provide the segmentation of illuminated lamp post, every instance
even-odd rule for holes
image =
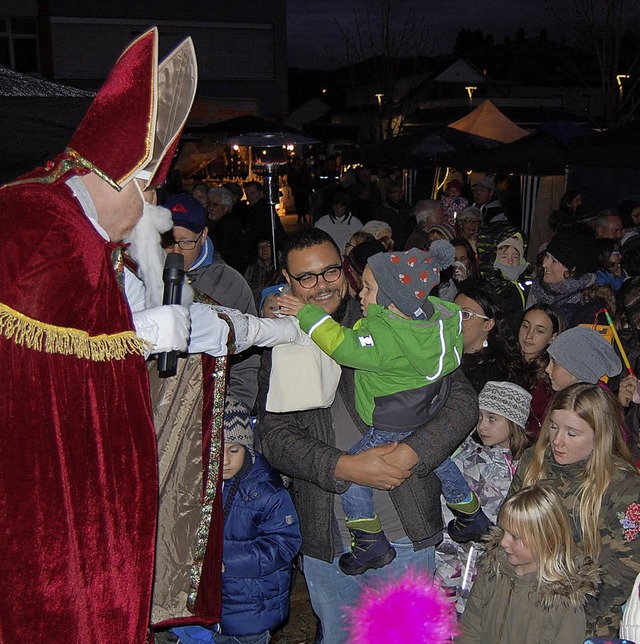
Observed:
[[[616,79],[618,87],[619,94],[619,98],[622,99],[623,93],[623,82],[628,79],[629,79],[629,75],[627,74],[616,74]]]
[[[263,178],[270,207],[273,261],[275,267],[277,264],[277,252],[275,238],[275,225],[277,214],[276,207],[279,202],[279,177],[287,166],[289,146],[313,144],[320,141],[295,133],[276,132],[272,133],[252,133],[235,136],[227,140],[227,144],[251,147],[252,166],[255,173]]]
[[[472,105],[473,93],[477,90],[477,86],[466,86],[465,89],[467,92],[469,100],[469,108],[471,109]]]

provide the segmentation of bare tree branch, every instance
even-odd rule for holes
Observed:
[[[638,26],[640,25],[640,0],[569,0],[563,3],[545,0],[545,5],[565,27],[568,33],[575,33],[584,45],[593,51],[597,61],[604,104],[604,121],[601,125],[610,126],[633,118],[640,102],[638,94],[640,87],[640,42]],[[621,74],[628,77],[621,86],[622,78]],[[626,38],[633,34],[635,42]],[[625,38],[632,47],[625,47]]]
[[[358,74],[350,79],[352,86],[373,87],[371,102],[374,94],[381,95],[378,110],[381,135],[385,138],[393,135],[395,126],[403,121],[408,103],[407,95],[413,87],[410,82],[401,97],[399,90],[399,81],[419,74],[425,69],[423,60],[432,49],[432,41],[425,17],[416,17],[413,7],[400,0],[372,0],[362,3],[362,8],[354,12],[353,28],[349,28],[338,21],[334,21],[344,46],[345,56],[342,66]],[[360,107],[371,107],[371,103]]]

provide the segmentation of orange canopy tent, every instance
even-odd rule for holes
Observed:
[[[448,127],[465,132],[504,143],[510,143],[528,135],[527,131],[520,127],[503,114],[491,101],[487,99],[471,112],[463,118],[448,125]]]

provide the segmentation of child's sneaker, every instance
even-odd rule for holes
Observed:
[[[350,551],[342,555],[339,560],[339,566],[342,572],[347,575],[359,575],[370,569],[380,568],[390,563],[396,556],[396,552],[386,537],[381,527],[378,517],[374,520],[367,519],[347,522],[352,541]],[[380,526],[378,530],[362,529],[354,527],[358,525],[362,528],[368,528],[372,524],[376,527]]]

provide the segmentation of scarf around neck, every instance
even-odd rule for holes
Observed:
[[[591,273],[587,273],[577,278],[568,278],[556,284],[548,284],[538,279],[535,280],[531,286],[530,296],[533,303],[539,303],[554,304],[558,306],[569,304],[577,304],[581,302],[582,291],[593,284],[595,280],[595,274]]]
[[[189,268],[189,272],[191,272],[201,268],[206,268],[212,264],[214,253],[214,248],[211,239],[207,236],[204,244],[202,247],[198,256],[191,267]]]

